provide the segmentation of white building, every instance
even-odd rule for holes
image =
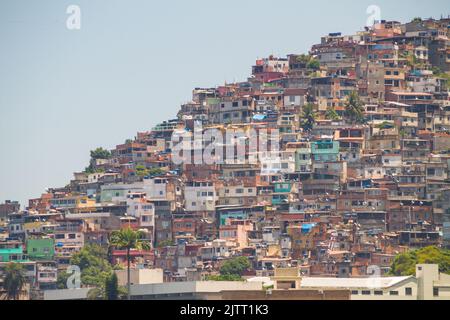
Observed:
[[[216,203],[218,200],[218,196],[213,183],[214,182],[204,181],[191,182],[184,187],[185,203],[185,207],[186,211],[214,211]]]
[[[351,291],[351,300],[450,300],[450,275],[440,273],[438,269],[438,265],[428,264],[421,264],[416,266],[416,276],[392,277],[345,278],[331,278],[305,277],[301,278],[300,288],[327,289],[347,289]]]
[[[136,194],[131,194],[127,199],[127,214],[138,219],[140,227],[146,228],[147,227],[154,227],[155,221],[155,208],[154,204],[150,202],[144,197],[132,197]]]

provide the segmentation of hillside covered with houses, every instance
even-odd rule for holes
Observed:
[[[339,279],[348,281],[345,288],[355,286],[351,295],[363,294],[357,281],[376,271],[379,276],[391,280],[380,292],[396,292],[391,288],[414,280],[403,274],[392,274],[396,256],[421,248],[434,247],[443,249],[450,247],[450,19],[416,19],[409,22],[383,21],[350,35],[334,33],[323,36],[308,52],[257,59],[247,80],[215,87],[193,88],[190,102],[183,104],[173,118],[158,124],[109,150],[100,147],[91,151],[91,160],[64,185],[50,188],[24,205],[10,200],[0,205],[0,289],[11,262],[22,265],[25,277],[24,296],[42,300],[54,291],[67,289],[68,269],[79,261],[90,261],[81,271],[81,289],[101,286],[103,273],[116,271],[119,285],[126,286],[125,268],[130,267],[135,285],[203,282],[230,283],[251,279],[271,283],[275,289],[295,288],[300,277],[308,278],[302,285],[309,287],[341,287]],[[127,248],[114,240],[118,230],[136,231],[144,245]],[[268,149],[253,148],[248,134],[254,134]],[[416,289],[401,291],[398,295],[416,295]],[[134,288],[135,295],[150,296]],[[246,281],[252,291],[258,286]],[[440,284],[449,280],[444,274]]]

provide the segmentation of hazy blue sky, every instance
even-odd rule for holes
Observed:
[[[363,1],[303,1],[229,0],[225,1],[203,0],[158,1],[120,0],[0,0],[0,202],[6,199],[23,201],[40,195],[49,186],[64,186],[72,177],[72,172],[83,169],[88,164],[89,150],[99,146],[110,148],[134,136],[137,131],[148,130],[158,122],[175,116],[180,104],[190,99],[192,87],[201,86],[212,86],[246,78],[255,59],[271,54],[280,55],[305,52],[325,34],[332,32],[354,33],[365,25],[367,19],[366,8],[374,3],[381,8],[381,18],[405,21],[416,16],[437,17],[450,14],[449,0],[437,1]],[[66,9],[71,3],[81,7],[81,30],[67,30],[66,25]]]

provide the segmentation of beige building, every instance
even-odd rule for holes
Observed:
[[[301,277],[298,268],[292,268],[276,269],[273,278],[275,290],[292,290],[305,289],[328,290],[350,290],[351,294],[351,300],[450,300],[450,275],[440,273],[438,269],[438,265],[426,264],[421,264],[416,266],[416,276],[390,277],[343,278],[321,277]]]
[[[450,275],[440,273],[438,269],[438,265],[432,265],[422,264],[416,266],[416,276],[418,283],[418,300],[450,300]]]
[[[132,285],[155,284],[159,283],[163,283],[163,269],[130,269],[130,281]],[[118,282],[119,286],[126,286],[127,282],[127,270],[125,269],[123,270],[116,270],[115,272],[118,278]]]

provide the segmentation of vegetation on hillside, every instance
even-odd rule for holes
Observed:
[[[81,275],[81,280],[82,286],[92,286],[101,287],[110,275],[113,269],[108,260],[107,250],[97,245],[86,245],[78,252],[74,254],[70,260],[70,265],[75,265],[80,267]],[[67,280],[71,275],[64,272],[58,272],[58,288],[62,289],[67,288]]]
[[[347,98],[347,101],[345,105],[345,116],[346,116],[348,120],[355,124],[359,124],[364,123],[365,119],[364,118],[364,104],[361,100],[358,93],[356,91],[352,91]]]
[[[412,250],[405,253],[400,254],[396,256],[391,266],[390,274],[397,276],[405,276],[414,275],[415,273],[416,264],[439,264],[439,271],[450,275],[450,250],[446,249],[441,249],[435,246],[431,246],[416,250]]]
[[[5,266],[3,281],[3,289],[5,292],[5,299],[10,300],[18,300],[20,296],[24,293],[24,288],[26,283],[25,270],[23,265],[19,263],[10,263]]]
[[[307,103],[303,108],[300,121],[301,121],[301,126],[305,132],[309,132],[312,130],[318,116],[314,105],[310,103]]]

